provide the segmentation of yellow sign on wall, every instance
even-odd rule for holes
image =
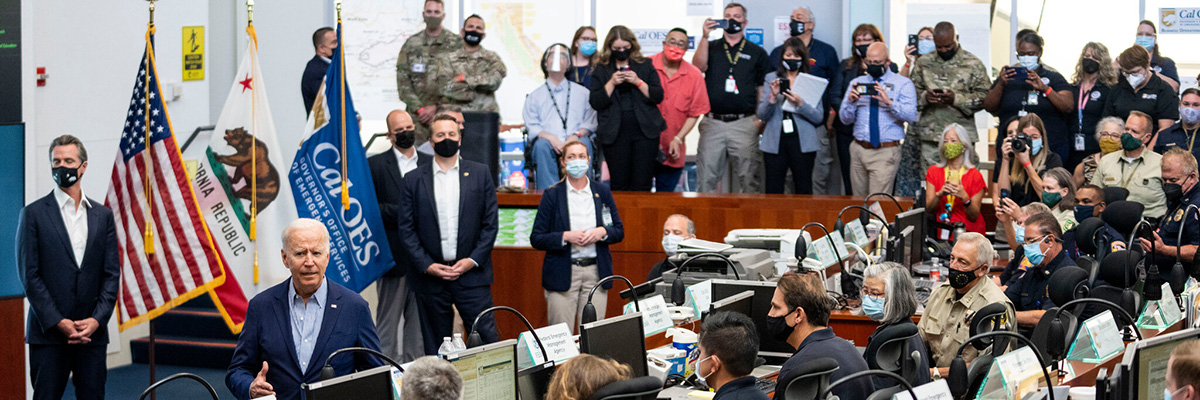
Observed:
[[[184,26],[182,29],[182,53],[183,59],[182,80],[187,81],[204,80],[204,26]]]

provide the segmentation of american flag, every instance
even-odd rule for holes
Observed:
[[[112,180],[105,204],[114,210],[122,269],[118,308],[120,331],[149,320],[172,308],[224,282],[224,262],[216,247],[200,212],[163,104],[154,59],[152,37],[148,32],[146,48],[135,83],[112,175]],[[153,252],[147,255],[144,235],[147,217],[151,222]],[[147,202],[145,177],[150,174],[150,198]],[[150,133],[150,147],[147,153],[147,127]]]

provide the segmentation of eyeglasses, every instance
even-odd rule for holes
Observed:
[[[861,294],[865,296],[878,297],[884,297],[885,293],[881,291],[872,291],[865,287],[864,286],[861,290]]]
[[[1026,238],[1026,239],[1023,243],[1027,245],[1029,244],[1033,244],[1042,242],[1050,236],[1047,235],[1043,235],[1043,236],[1036,238]]]
[[[681,48],[686,50],[688,46],[688,42],[684,41],[680,41],[668,40],[664,43],[668,46],[676,47]]]

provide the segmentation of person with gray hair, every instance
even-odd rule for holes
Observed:
[[[878,334],[886,328],[896,325],[913,324],[911,317],[917,313],[918,303],[915,293],[915,286],[908,270],[901,264],[894,262],[884,262],[868,266],[863,273],[864,277],[862,292],[862,310],[871,319],[881,323],[868,339],[868,347]],[[915,380],[911,382],[915,387],[930,381],[928,349],[918,334],[909,340],[909,350],[920,352],[920,362]],[[885,379],[876,379],[875,388],[883,388],[896,385]]]
[[[1118,117],[1112,116],[1102,118],[1096,125],[1095,134],[1095,139],[1099,144],[1099,151],[1086,157],[1075,166],[1073,177],[1075,183],[1077,187],[1081,186],[1086,183],[1090,182],[1098,169],[1100,160],[1105,155],[1122,149],[1121,148],[1120,138],[1124,132],[1124,121]]]
[[[986,231],[985,221],[980,215],[986,181],[970,159],[974,152],[971,140],[966,129],[958,123],[951,123],[944,128],[939,141],[939,162],[929,167],[926,173],[925,207],[932,212],[939,222],[946,224],[962,223],[967,231],[982,233]],[[943,229],[938,232],[938,238],[950,239],[950,232]]]
[[[934,289],[928,298],[923,316],[918,325],[918,331],[926,343],[930,354],[931,374],[935,380],[948,374],[951,361],[955,358],[957,349],[970,337],[970,316],[984,307],[998,302],[1005,306],[1008,321],[1015,321],[1012,303],[1000,288],[989,279],[983,279],[988,273],[994,257],[994,250],[989,239],[980,233],[966,232],[958,236],[952,250],[947,281]],[[972,346],[968,346],[961,355],[968,363],[981,353]]]
[[[667,257],[653,266],[649,272],[647,277],[647,281],[661,277],[663,271],[676,268],[683,260],[671,260],[677,253],[679,244],[685,240],[696,238],[694,222],[687,216],[682,214],[673,214],[667,218],[663,226],[662,241],[662,245]]]
[[[435,356],[424,356],[419,358],[410,365],[404,373],[401,388],[401,398],[408,400],[456,400],[460,398],[463,390],[463,381],[461,376],[452,364]]]

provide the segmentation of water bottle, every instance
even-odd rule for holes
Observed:
[[[440,346],[438,350],[438,355],[444,357],[450,356],[452,353],[456,353],[457,351],[452,341],[451,337],[444,337],[443,343]]]
[[[452,343],[456,351],[463,351],[467,350],[465,343],[462,338],[462,333],[453,333],[453,339]]]

